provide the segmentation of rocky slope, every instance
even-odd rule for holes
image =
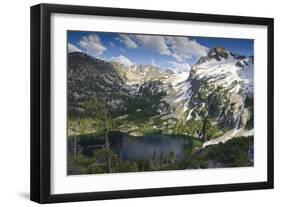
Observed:
[[[239,129],[242,127],[250,124],[253,113],[253,57],[247,57],[234,54],[223,48],[215,48],[210,51],[206,57],[201,57],[197,63],[192,68],[186,84],[192,85],[186,93],[190,95],[185,99],[188,103],[189,113],[187,119],[195,118],[196,119],[201,119],[208,116],[212,118],[219,123],[225,128],[232,129]]]
[[[76,52],[68,54],[68,96],[69,114],[73,116],[89,116],[89,110],[87,107],[93,98],[95,99],[93,103],[101,102],[110,108],[113,118],[126,117],[127,123],[150,123],[153,128],[164,130],[165,132],[189,134],[207,140],[219,137],[227,132],[233,136],[242,130],[249,130],[253,128],[253,72],[254,62],[253,57],[248,57],[235,54],[221,47],[210,50],[207,56],[201,57],[195,65],[189,71],[177,73],[150,65],[134,65],[127,67],[119,63],[103,61],[89,56],[85,54]],[[91,112],[96,110],[98,114],[99,108],[90,108]],[[154,120],[157,116],[157,123],[150,120]],[[90,116],[95,117],[95,113]]]
[[[83,53],[76,52],[68,54],[68,77],[67,81],[68,85],[68,107],[69,115],[75,117],[75,116],[82,117],[88,116],[87,106],[93,102],[101,103],[109,108],[113,116],[121,115],[134,112],[139,109],[144,109],[148,107],[150,111],[154,111],[153,115],[157,114],[158,107],[163,105],[161,99],[166,93],[167,80],[171,74],[169,71],[163,71],[159,68],[147,65],[134,65],[130,67],[114,62],[108,62],[94,58]],[[100,109],[92,107],[91,111],[97,110],[97,113]]]
[[[110,63],[97,59],[91,57],[83,53],[74,52],[69,54],[68,55],[68,70],[67,74],[68,94],[68,98],[69,114],[72,115],[81,116],[79,115],[87,116],[86,103],[90,102],[93,97],[97,97],[103,101],[108,100],[108,103],[113,110],[118,110],[124,103],[124,98],[128,96],[128,91],[123,86],[124,82],[123,78],[119,75],[115,69]]]

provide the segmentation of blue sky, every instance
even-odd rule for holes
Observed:
[[[160,67],[164,69],[170,68],[180,70],[188,70],[201,56],[205,56],[209,50],[215,47],[221,46],[231,51],[231,52],[249,56],[249,55],[253,55],[253,49],[254,41],[247,39],[212,38],[206,37],[195,37],[191,36],[187,37],[173,36],[149,35],[133,34],[128,34],[101,32],[68,31],[68,51],[70,52],[77,51],[84,52],[94,57],[110,61],[115,61],[123,63],[124,65],[139,64],[152,64]]]

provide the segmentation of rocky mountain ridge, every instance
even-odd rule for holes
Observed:
[[[176,73],[169,70],[163,70],[158,67],[150,65],[139,65],[125,66],[119,63],[103,61],[78,52],[68,53],[68,91],[69,115],[88,116],[89,111],[86,106],[94,98],[106,104],[111,111],[113,118],[124,117],[139,117],[141,113],[142,120],[148,123],[152,123],[152,127],[163,130],[166,132],[183,133],[204,139],[216,138],[227,130],[234,130],[233,135],[241,129],[253,129],[253,75],[254,61],[253,57],[248,57],[235,54],[221,47],[211,49],[207,56],[201,57],[195,65],[193,65],[190,71]],[[92,107],[91,111],[96,110]],[[133,120],[137,122],[140,120]]]

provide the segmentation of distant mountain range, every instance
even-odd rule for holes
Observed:
[[[177,73],[171,70],[164,70],[152,65],[138,65],[126,66],[116,62],[109,62],[94,58],[83,53],[75,52],[68,54],[68,71],[67,75],[68,91],[68,114],[72,117],[84,117],[91,116],[86,109],[86,104],[94,97],[107,104],[110,108],[113,118],[116,118],[140,112],[145,116],[145,120],[150,120],[156,117],[161,119],[161,126],[156,126],[162,129],[171,125],[175,128],[177,123],[192,123],[196,130],[189,129],[185,132],[206,140],[208,135],[205,129],[207,124],[213,126],[217,126],[224,131],[232,131],[232,135],[253,129],[253,121],[254,117],[253,104],[253,80],[254,58],[232,53],[232,52],[221,47],[217,47],[210,50],[207,56],[201,57],[196,64],[192,66],[190,71],[180,72]],[[203,120],[210,120],[207,122]]]

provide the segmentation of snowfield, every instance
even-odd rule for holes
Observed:
[[[231,88],[231,92],[239,93],[240,89],[246,92],[253,92],[253,64],[252,59],[248,57],[238,61],[236,57],[229,54],[229,57],[220,61],[213,59],[200,64],[194,66],[193,69],[196,73],[197,78],[206,80],[211,83],[217,86],[221,86],[225,88]],[[236,85],[233,88],[232,85]]]

